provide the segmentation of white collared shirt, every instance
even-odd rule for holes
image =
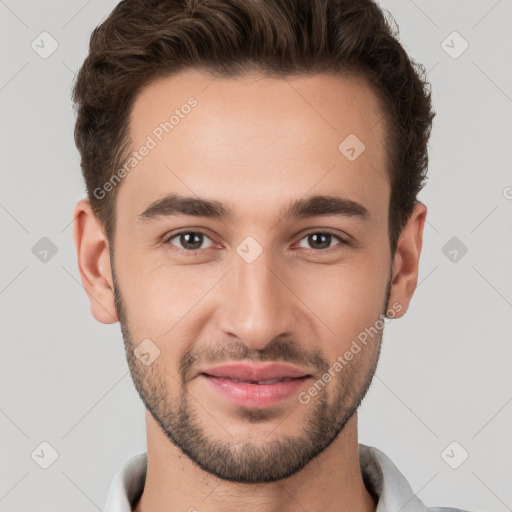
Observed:
[[[440,507],[428,508],[422,502],[413,492],[407,480],[390,459],[382,452],[375,447],[359,444],[359,454],[361,470],[366,487],[378,498],[377,512],[466,512],[461,509]],[[132,512],[132,506],[139,498],[143,490],[145,482],[147,465],[147,451],[130,458],[114,477],[108,492],[104,512]]]

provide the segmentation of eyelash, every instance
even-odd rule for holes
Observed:
[[[329,254],[334,251],[338,250],[342,246],[350,245],[350,242],[342,238],[330,230],[324,230],[312,231],[305,234],[299,241],[299,242],[311,235],[318,234],[322,234],[329,235],[339,240],[339,246],[333,246],[325,249],[308,249],[311,251],[324,254]],[[171,241],[172,240],[177,237],[184,234],[200,234],[207,238],[211,239],[206,233],[200,230],[189,230],[191,229],[177,232],[165,238],[164,243],[172,246]],[[213,249],[213,246],[205,249],[184,249],[174,246],[173,249],[188,256],[193,256],[198,254],[202,251],[209,251]]]

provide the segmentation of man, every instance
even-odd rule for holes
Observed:
[[[89,198],[76,205],[74,234],[81,276],[95,318],[102,323],[120,322],[132,379],[146,407],[147,452],[132,458],[114,478],[107,497],[106,512],[221,511],[427,511],[390,459],[376,448],[358,444],[357,409],[369,387],[378,362],[384,324],[407,313],[417,282],[426,206],[417,200],[427,169],[427,144],[434,115],[422,68],[410,61],[376,4],[369,0],[251,0],[161,1],[124,0],[92,34],[89,53],[77,77],[74,94],[78,114],[75,133]]]

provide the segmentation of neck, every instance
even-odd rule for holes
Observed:
[[[363,483],[359,462],[357,431],[357,414],[352,417],[338,437],[327,449],[312,460],[301,470],[289,477],[275,482],[260,484],[234,483],[220,479],[206,472],[196,465],[173,444],[165,436],[150,414],[146,411],[147,445],[147,473],[143,494],[133,510],[137,512],[169,512],[180,510],[198,510],[202,512],[226,512],[242,510],[249,512],[294,512],[299,509],[311,511],[334,512],[376,512],[376,503]]]

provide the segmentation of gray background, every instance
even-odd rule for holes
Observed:
[[[408,478],[414,491],[428,505],[456,506],[477,511],[503,511],[512,509],[512,173],[510,168],[512,139],[512,0],[409,1],[387,0],[381,4],[393,14],[400,28],[400,40],[412,57],[425,65],[432,83],[436,114],[430,149],[429,182],[419,197],[429,207],[418,287],[407,316],[386,325],[381,362],[372,387],[360,411],[360,441],[383,449]],[[75,202],[85,194],[73,139],[74,116],[70,98],[72,79],[86,55],[90,33],[117,3],[113,0],[59,1],[0,0],[2,64],[0,80],[2,181],[0,207],[2,246],[0,294],[2,322],[0,510],[8,512],[101,510],[113,475],[128,458],[145,450],[144,408],[133,386],[126,363],[119,325],[100,325],[90,314],[88,300],[80,282],[72,236],[72,215]],[[45,30],[58,42],[58,49],[44,59],[30,45]],[[42,470],[42,448],[48,463],[51,450],[40,443],[48,442],[59,455],[51,466]],[[45,36],[44,51],[51,49],[51,41]],[[454,58],[463,49],[464,39],[470,47]]]

